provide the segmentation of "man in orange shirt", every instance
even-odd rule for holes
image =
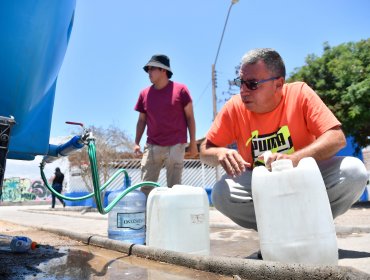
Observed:
[[[201,159],[208,164],[214,166],[221,164],[227,174],[213,187],[212,200],[215,207],[220,211],[242,227],[257,229],[253,202],[251,198],[251,178],[253,166],[265,164],[267,168],[271,168],[271,162],[282,159],[291,159],[295,167],[303,157],[313,157],[317,162],[325,183],[334,218],[346,212],[361,195],[365,187],[368,176],[365,166],[359,159],[352,157],[343,157],[335,156],[337,152],[346,145],[346,140],[341,128],[341,124],[313,90],[304,82],[285,83],[285,65],[280,55],[274,49],[254,49],[244,55],[242,59],[239,77],[235,79],[235,84],[240,86],[240,94],[232,97],[217,115],[201,147]],[[272,154],[265,163],[262,154],[271,150]],[[237,143],[237,150],[226,147],[233,143]]]

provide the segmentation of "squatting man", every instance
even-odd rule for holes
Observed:
[[[303,157],[312,157],[316,160],[325,184],[332,212],[334,218],[346,212],[359,198],[364,190],[368,176],[365,166],[358,158],[337,156],[337,152],[346,145],[346,139],[339,121],[314,91],[304,82],[285,83],[286,72],[284,63],[279,53],[272,49],[263,48],[250,50],[242,58],[239,76],[234,80],[236,85],[240,87],[240,94],[234,96],[224,105],[211,126],[201,147],[201,159],[206,163],[213,166],[220,164],[227,173],[213,186],[212,199],[214,206],[221,212],[240,226],[257,230],[253,201],[251,199],[251,179],[253,167],[263,164],[270,168],[273,161],[284,159],[291,159],[295,167]],[[271,150],[272,154],[265,163],[262,154],[267,150]],[[227,148],[232,143],[237,143],[237,149]]]

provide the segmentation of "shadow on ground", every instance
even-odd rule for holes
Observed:
[[[6,251],[0,251],[0,258],[1,262],[0,269],[0,279],[25,279],[29,276],[33,275],[34,276],[43,271],[37,267],[41,264],[57,258],[58,259],[62,257],[67,253],[61,252],[53,246],[43,246],[35,250],[25,253],[17,253]]]

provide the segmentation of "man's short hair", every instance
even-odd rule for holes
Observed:
[[[249,51],[242,57],[241,66],[242,69],[243,65],[254,64],[261,60],[264,62],[268,70],[271,71],[272,75],[282,77],[286,78],[285,77],[286,75],[286,71],[284,62],[282,58],[278,52],[271,48],[257,48]]]

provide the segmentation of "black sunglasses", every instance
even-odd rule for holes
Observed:
[[[279,77],[274,77],[267,79],[257,81],[255,80],[244,80],[239,77],[237,78],[235,78],[234,81],[235,85],[239,87],[242,87],[243,83],[249,90],[254,90],[258,89],[258,85],[269,81],[275,80],[281,78]]]

